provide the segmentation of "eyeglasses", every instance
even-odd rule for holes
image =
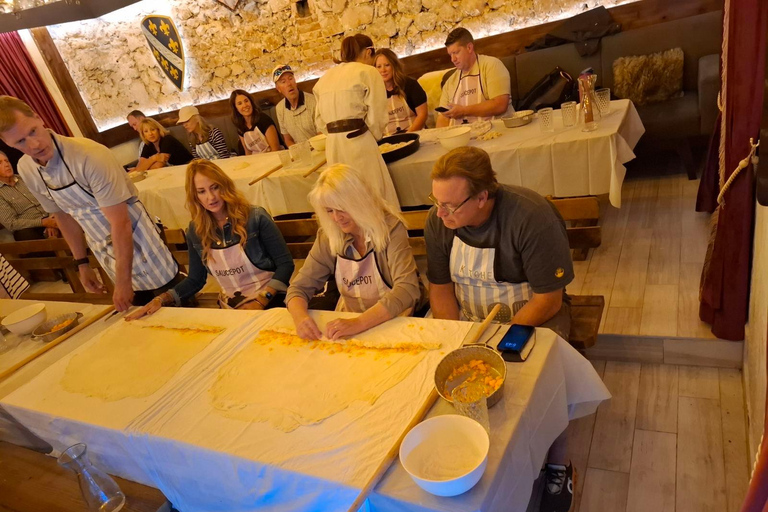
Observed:
[[[286,72],[293,72],[290,66],[291,65],[285,65],[274,70],[273,75],[273,81],[276,81],[280,76]]]
[[[453,215],[458,209],[470,200],[473,196],[471,195],[468,197],[457,206],[453,208],[451,208],[443,204],[440,204],[436,198],[430,193],[428,197],[431,202],[439,209],[443,209],[449,213],[449,215]]]

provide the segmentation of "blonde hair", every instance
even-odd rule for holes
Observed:
[[[15,113],[18,112],[27,117],[35,117],[36,113],[23,101],[15,97],[3,95],[5,96],[0,96],[0,133],[10,130],[16,123],[16,118]]]
[[[144,126],[149,126],[158,130],[161,138],[167,136],[170,132],[158,122],[154,119],[150,118],[145,118],[140,121],[139,126],[139,134],[140,138],[145,145],[151,143],[145,138],[144,131]]]
[[[488,190],[489,194],[495,193],[499,187],[495,172],[492,167],[488,153],[478,147],[464,146],[452,150],[438,159],[433,168],[430,178],[434,180],[445,180],[455,177],[462,177],[468,182],[470,195],[477,195],[484,190]]]
[[[191,215],[195,228],[195,232],[199,238],[203,247],[202,260],[207,261],[210,255],[210,248],[219,238],[217,233],[218,225],[212,214],[201,205],[198,199],[194,178],[197,174],[201,174],[219,185],[221,199],[224,204],[225,211],[233,230],[240,238],[239,246],[244,247],[248,237],[246,227],[251,208],[247,199],[236,187],[233,181],[221,168],[211,161],[200,159],[195,159],[188,164],[186,175],[186,206]]]
[[[307,197],[314,208],[320,225],[328,237],[331,250],[338,255],[343,253],[345,235],[325,209],[332,209],[346,212],[361,230],[365,239],[370,239],[376,251],[384,251],[389,241],[389,230],[385,217],[387,213],[394,215],[402,221],[400,214],[378,194],[374,193],[358,171],[345,164],[335,164],[322,173]]]
[[[196,119],[197,123],[196,128],[192,132],[188,133],[188,138],[189,142],[192,147],[203,143],[208,142],[212,128],[200,114],[196,114],[189,119]]]

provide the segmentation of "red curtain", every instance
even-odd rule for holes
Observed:
[[[0,33],[0,94],[14,96],[26,102],[42,119],[47,127],[51,128],[54,132],[64,135],[72,135],[44,84],[23,43],[17,32]]]
[[[702,276],[700,318],[712,326],[712,331],[717,337],[732,340],[744,340],[744,326],[747,320],[755,199],[753,170],[751,164],[739,174],[724,196],[725,204],[719,208],[717,225],[711,256]],[[726,181],[750,150],[750,138],[758,139],[762,111],[765,68],[766,24],[768,20],[768,0],[731,0],[726,2],[728,28],[724,59],[725,72],[724,121],[725,152],[724,169]]]

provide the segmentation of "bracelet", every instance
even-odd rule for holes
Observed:
[[[87,257],[82,257],[84,258],[74,259],[74,264],[76,269],[79,269],[80,266],[84,264],[88,264],[89,262],[89,258]]]
[[[268,304],[269,303],[264,303],[257,297],[253,299],[258,303],[264,308],[266,308]]]

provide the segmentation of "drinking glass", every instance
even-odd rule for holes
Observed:
[[[83,442],[67,448],[58,458],[58,463],[62,466],[73,471],[77,474],[81,491],[89,509],[94,512],[117,512],[125,505],[125,496],[115,481],[106,473],[92,465],[87,455],[87,446]]]
[[[311,147],[308,141],[304,141],[306,142],[297,143],[293,145],[289,148],[289,151],[292,161],[298,164],[309,164],[311,160]]]
[[[284,168],[290,166],[292,162],[291,157],[290,151],[289,150],[285,150],[283,151],[279,151],[278,153],[280,160],[281,163]]]
[[[540,122],[540,128],[542,132],[550,132],[554,131],[553,112],[553,108],[545,108],[538,110],[538,114]]]
[[[451,396],[453,400],[453,404],[458,413],[474,420],[481,424],[490,437],[490,426],[487,402],[487,398],[481,386],[469,386],[459,385],[452,391]]]
[[[598,108],[600,112],[603,117],[609,114],[610,110],[610,90],[611,89],[607,88],[596,89],[595,93],[597,101]]]
[[[578,117],[577,103],[574,101],[569,101],[561,105],[561,110],[563,123],[564,127],[570,127],[575,125],[577,121]]]

